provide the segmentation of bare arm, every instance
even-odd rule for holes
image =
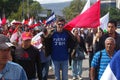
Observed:
[[[95,80],[95,68],[91,67],[90,72],[90,78],[91,80]]]

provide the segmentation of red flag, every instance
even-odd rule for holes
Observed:
[[[2,25],[5,25],[6,23],[6,18],[4,18],[6,17],[2,18]]]
[[[26,19],[23,23],[23,24],[28,25],[29,21],[29,19]]]
[[[43,24],[46,24],[46,20],[43,20]]]
[[[34,24],[28,27],[31,28],[35,28],[36,26],[40,26],[40,25],[39,21],[38,23]]]
[[[84,12],[81,14],[80,14],[77,16],[72,20],[66,24],[65,29],[72,30],[72,28],[76,27],[83,28],[95,28],[99,26],[100,24],[100,0],[98,1],[94,4],[88,9]]]

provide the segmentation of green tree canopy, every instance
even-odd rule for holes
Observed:
[[[120,22],[120,9],[118,9],[115,7],[108,7],[110,8],[106,7],[108,8],[101,8],[101,17],[104,16],[108,11],[110,13],[109,18],[110,16],[110,20],[117,20],[115,21]]]
[[[65,16],[66,20],[68,20],[68,21],[72,19],[77,15],[80,14],[80,13],[83,8],[85,4],[85,1],[81,0],[73,0],[70,5],[71,6],[66,7],[63,9],[63,13]]]
[[[24,2],[24,4],[22,1],[19,7],[17,12],[12,12],[10,16],[9,15],[9,19],[13,19],[20,20],[25,19],[32,16],[35,17],[37,16],[38,12],[40,12],[42,8],[39,3],[39,2],[34,1],[34,2],[29,3],[29,7],[28,4],[28,2]]]
[[[15,19],[16,20],[22,20],[24,18],[33,16],[36,17],[39,12],[40,12],[42,8],[39,2],[31,0],[0,0],[0,16],[2,17],[4,13],[6,17],[7,18],[11,20]]]
[[[10,13],[11,15],[11,12],[17,12],[19,6],[21,1],[23,0],[0,0],[0,16],[2,17],[4,13],[6,17],[8,17]]]

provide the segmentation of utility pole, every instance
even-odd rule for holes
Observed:
[[[23,1],[22,11],[22,15],[23,19],[25,18],[24,15],[24,0]]]
[[[27,15],[28,19],[30,16],[29,11],[30,13],[29,8],[29,0],[27,0]]]

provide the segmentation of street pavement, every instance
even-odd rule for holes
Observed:
[[[82,76],[83,79],[81,80],[89,80],[89,59],[88,55],[86,55],[86,59],[83,60],[83,64],[82,69],[83,69]],[[48,80],[55,80],[53,70],[51,68],[49,71]],[[68,74],[68,78],[70,78],[67,80],[72,80],[72,72],[69,68]]]

